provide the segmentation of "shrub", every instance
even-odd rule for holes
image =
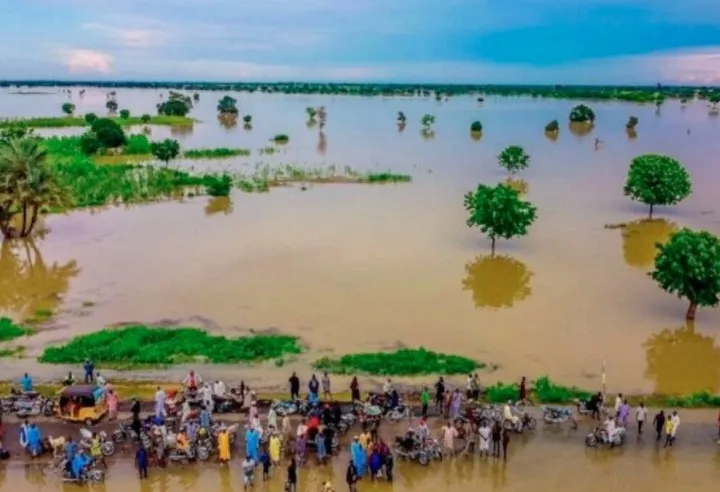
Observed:
[[[94,113],[87,113],[84,117],[85,122],[90,125],[92,125],[98,118],[96,114]]]
[[[483,128],[481,122],[479,121],[473,121],[470,128],[471,132],[477,132],[475,133],[482,132]]]
[[[130,116],[130,111],[126,109],[122,109],[124,110],[120,110],[119,114],[121,119],[128,119]]]
[[[352,374],[361,373],[377,375],[414,376],[420,375],[437,374],[451,375],[456,374],[467,374],[485,365],[464,357],[433,352],[422,348],[418,349],[401,349],[394,352],[365,353],[349,354],[336,359],[325,357],[318,360],[313,364],[314,368],[336,374]]]
[[[9,341],[17,338],[31,333],[30,329],[17,325],[10,319],[6,317],[0,317],[0,342]]]

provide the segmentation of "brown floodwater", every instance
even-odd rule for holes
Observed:
[[[47,233],[30,245],[4,246],[0,251],[0,314],[23,317],[43,308],[59,312],[46,330],[19,342],[29,358],[1,360],[2,373],[14,377],[29,369],[39,377],[57,376],[61,369],[36,365],[32,360],[44,347],[105,326],[130,321],[201,326],[229,336],[269,328],[303,337],[309,352],[281,369],[270,363],[242,370],[242,377],[256,385],[271,386],[286,382],[289,369],[307,375],[309,362],[321,355],[417,345],[468,356],[500,366],[491,374],[480,374],[484,383],[546,374],[563,383],[599,387],[602,364],[606,362],[608,390],[630,392],[720,391],[720,309],[701,309],[694,325],[683,321],[687,303],[661,291],[648,276],[656,241],[664,241],[676,227],[703,228],[720,235],[720,183],[718,119],[708,116],[704,103],[697,102],[684,109],[669,101],[657,116],[653,107],[613,102],[592,103],[598,122],[586,136],[563,125],[558,139],[546,138],[542,127],[552,119],[564,121],[574,101],[490,98],[480,107],[471,97],[454,98],[446,103],[416,99],[262,95],[239,95],[241,114],[253,114],[253,129],[222,127],[213,112],[221,93],[204,93],[192,114],[203,122],[184,132],[154,127],[152,138],[177,137],[185,147],[245,147],[254,150],[251,157],[217,161],[178,162],[183,167],[247,170],[260,163],[316,167],[333,164],[365,171],[387,169],[413,175],[413,183],[396,185],[321,185],[276,189],[266,194],[234,193],[229,201],[201,197],[178,202],[77,212],[46,218]],[[489,257],[489,243],[478,230],[466,227],[463,194],[480,183],[507,179],[495,161],[501,149],[509,144],[522,144],[532,157],[531,167],[514,182],[538,208],[538,219],[526,238],[498,242],[496,258]],[[668,153],[685,164],[693,177],[694,195],[676,207],[657,209],[653,221],[646,220],[648,209],[623,197],[622,187],[630,158],[645,152]],[[0,92],[0,116],[58,115],[67,95],[23,96]],[[157,91],[118,90],[118,101],[134,113],[151,112],[159,98]],[[325,105],[329,120],[323,136],[305,126],[305,106]],[[105,93],[91,88],[82,100],[73,97],[79,112],[104,112]],[[256,153],[276,133],[288,133],[291,142],[269,157]],[[421,136],[419,121],[424,112],[437,115],[433,139]],[[200,367],[203,375],[239,379],[235,367]],[[628,136],[623,125],[631,114],[640,118],[636,136]],[[468,132],[472,120],[481,120],[485,131],[479,140]],[[409,122],[401,133],[395,123],[396,111],[404,111]],[[147,377],[175,377],[181,369],[143,374]],[[625,229],[605,229],[604,224],[628,223]],[[77,128],[42,133],[77,134]],[[595,151],[595,137],[604,142]]]

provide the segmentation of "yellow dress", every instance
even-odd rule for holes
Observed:
[[[280,462],[280,439],[276,436],[271,436],[269,444],[269,450],[271,461],[276,462]]]
[[[229,436],[227,432],[220,432],[218,439],[219,457],[221,461],[230,461],[230,449]]]
[[[362,433],[359,437],[359,443],[363,450],[367,451],[370,440],[370,435],[366,433]]]

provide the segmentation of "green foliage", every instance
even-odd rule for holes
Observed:
[[[470,127],[470,131],[473,132],[477,133],[482,132],[483,128],[483,127],[480,121],[473,121]]]
[[[216,197],[225,197],[229,196],[233,184],[231,176],[227,175],[224,175],[215,177],[206,184],[206,192],[209,196]]]
[[[98,118],[96,114],[94,113],[88,113],[84,116],[84,120],[88,125],[92,125]]]
[[[503,150],[498,157],[498,162],[501,167],[513,174],[525,169],[529,166],[530,156],[526,153],[522,147],[515,145],[511,145]]]
[[[467,374],[485,365],[465,357],[438,353],[422,348],[417,349],[401,349],[394,352],[366,353],[349,354],[336,359],[324,357],[314,362],[313,367],[318,370],[336,374],[360,374],[406,376],[416,376],[434,374],[452,375],[459,374]]]
[[[688,172],[678,161],[668,156],[653,154],[645,154],[632,159],[624,188],[624,194],[635,201],[650,205],[649,213],[651,217],[654,205],[675,205],[690,195],[693,190]]]
[[[99,118],[92,123],[91,128],[101,145],[103,147],[107,149],[120,147],[126,143],[126,137],[122,128],[112,118]]]
[[[107,108],[109,112],[113,113],[117,111],[119,106],[118,107],[118,103],[113,99],[111,99],[106,102],[106,108]]]
[[[80,138],[80,147],[83,153],[87,155],[93,155],[97,153],[102,149],[102,145],[97,136],[94,132],[88,131],[83,134]]]
[[[0,130],[0,145],[7,145],[10,141],[28,138],[35,138],[34,130],[23,123],[19,123],[11,126],[5,127]]]
[[[574,122],[593,123],[595,119],[595,115],[592,109],[584,104],[580,104],[572,108],[572,109],[569,115],[569,121]]]
[[[403,111],[398,111],[396,120],[397,120],[398,123],[403,124],[405,123],[407,118],[406,117]]]
[[[429,114],[425,114],[421,119],[421,122],[422,126],[426,129],[430,129],[430,128],[435,122],[435,116]]]
[[[658,109],[664,103],[665,99],[666,98],[662,95],[657,95],[654,101],[654,103]]]
[[[218,112],[223,115],[238,115],[237,100],[229,95],[226,95],[218,102],[217,109]]]
[[[673,234],[665,244],[657,244],[658,253],[655,259],[655,268],[649,275],[667,292],[688,300],[691,306],[686,316],[690,319],[694,318],[696,306],[712,307],[717,306],[720,301],[720,239],[706,231],[697,232],[684,228]]]
[[[626,124],[626,128],[629,129],[634,129],[637,125],[639,123],[639,119],[638,118],[634,116],[630,116],[627,123]]]
[[[152,119],[151,115],[149,114],[143,114],[141,117],[141,122],[145,124],[149,123]]]
[[[74,113],[75,109],[75,105],[71,103],[64,103],[61,108],[63,112],[64,113],[68,115],[72,115]]]
[[[130,116],[130,111],[126,109],[122,109],[124,110],[120,110],[119,115],[121,119],[128,119]]]
[[[533,393],[534,399],[541,403],[566,403],[576,399],[585,400],[590,399],[591,392],[578,388],[574,386],[570,387],[559,385],[551,381],[547,376],[543,376],[534,381],[533,386]]]
[[[19,125],[23,125],[30,128],[56,128],[79,127],[90,125],[98,117],[94,115],[90,117],[92,121],[86,121],[87,115],[84,117],[71,117],[73,116],[53,117],[18,118],[10,119],[0,119],[0,128],[14,127]],[[144,119],[140,117],[130,117],[126,119],[119,118],[112,116],[108,118],[123,126],[128,126],[137,125],[143,123],[150,123],[156,125],[179,126],[192,125],[195,120],[182,116],[168,116],[163,115]]]
[[[213,336],[202,330],[195,328],[150,327],[142,325],[135,325],[119,329],[106,329],[90,334],[76,337],[63,346],[46,348],[39,360],[44,363],[67,364],[78,364],[89,358],[97,364],[129,366],[158,365],[168,365],[202,360],[212,363],[230,363],[253,362],[275,359],[287,354],[294,354],[302,352],[296,337],[279,335],[257,335],[235,338],[228,338],[221,336]]]
[[[226,158],[238,156],[246,157],[251,155],[251,150],[243,148],[202,148],[198,149],[189,149],[183,152],[183,157],[190,159],[205,159]]]
[[[387,183],[410,182],[413,178],[409,175],[401,174],[397,174],[389,172],[372,172],[362,176],[362,181],[373,184]]]
[[[248,114],[243,116],[243,122],[247,125],[251,124],[252,120],[252,116]]]
[[[720,396],[711,394],[707,392],[699,392],[691,395],[668,397],[666,407],[683,408],[697,408],[716,407],[720,407]]]
[[[16,324],[9,318],[5,317],[0,317],[0,342],[4,342],[12,340],[32,333],[32,330]]]
[[[487,387],[484,398],[488,403],[505,403],[508,401],[516,401],[519,397],[519,385],[515,383],[507,384],[500,382]]]
[[[166,139],[159,142],[152,142],[150,146],[150,151],[154,157],[168,164],[170,160],[174,159],[180,154],[180,145],[175,139]]]
[[[177,116],[184,117],[190,112],[190,108],[185,101],[177,99],[171,99],[157,105],[158,114],[162,115],[171,116]]]
[[[479,184],[475,192],[468,192],[464,198],[464,205],[469,214],[466,224],[470,227],[480,227],[481,231],[490,237],[492,244],[491,248],[494,253],[496,238],[502,238],[509,239],[513,237],[526,235],[531,224],[535,221],[538,209],[529,202],[521,199],[519,193],[508,185],[500,184],[493,186]]]
[[[289,136],[285,134],[277,134],[270,140],[278,144],[284,144],[289,142]]]
[[[559,131],[559,122],[556,120],[552,120],[552,121],[548,123],[545,127],[545,132],[550,133],[554,133]]]
[[[313,121],[315,120],[317,115],[317,111],[315,108],[311,107],[306,107],[305,110],[307,116],[309,121]]]
[[[193,100],[194,102],[198,102],[200,100],[200,96],[197,92],[193,94]]]
[[[152,153],[151,143],[147,136],[143,134],[128,135],[126,143],[123,149],[123,154],[128,155],[147,155]]]

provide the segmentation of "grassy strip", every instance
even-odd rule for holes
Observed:
[[[4,317],[0,317],[0,342],[9,341],[32,333],[31,329],[15,324],[10,318]]]
[[[14,118],[0,119],[0,128],[18,125],[24,125],[31,128],[50,128],[81,127],[90,126],[83,117],[69,116],[63,116],[59,117],[43,117],[21,118]],[[195,119],[188,117],[156,115],[151,117],[149,122],[144,122],[140,116],[133,116],[126,118],[122,118],[115,116],[108,116],[122,126],[143,125],[186,126],[194,125]]]
[[[449,375],[470,373],[479,368],[484,368],[485,364],[460,356],[439,353],[421,348],[417,349],[401,349],[394,352],[365,353],[351,354],[336,358],[323,357],[312,364],[315,369],[335,374],[359,374],[409,376],[416,376],[434,374],[444,374]]]
[[[409,182],[413,179],[410,175],[398,174],[387,172],[382,172],[380,173],[369,173],[363,176],[362,177],[362,182],[373,184],[392,183],[405,182]]]
[[[169,365],[192,362],[227,363],[254,362],[278,358],[286,354],[301,353],[297,337],[278,335],[257,335],[235,338],[210,335],[203,330],[195,328],[149,327],[141,324],[118,329],[106,329],[90,334],[76,337],[63,346],[46,348],[39,360],[44,363],[81,364],[87,357],[97,364],[128,368],[155,365]]]
[[[210,159],[219,158],[226,158],[238,156],[246,157],[251,155],[250,149],[238,148],[202,148],[200,149],[190,149],[183,152],[183,157],[190,159],[201,159],[206,158]]]
[[[551,381],[547,376],[543,376],[534,381],[531,393],[532,400],[541,403],[568,403],[578,399],[586,399],[591,396],[591,392],[572,386],[573,387],[562,386]],[[499,382],[486,388],[485,400],[494,403],[503,403],[510,400],[514,401],[518,399],[519,395],[519,387],[518,383],[506,384]]]

